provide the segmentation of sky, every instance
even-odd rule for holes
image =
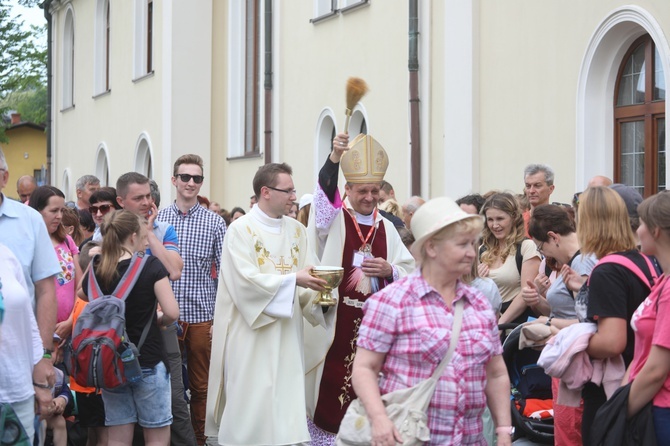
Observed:
[[[18,4],[18,0],[10,0],[8,2],[11,6],[12,15],[16,16],[16,15],[20,14],[22,18],[27,29],[30,29],[30,25],[34,25],[41,26],[46,24],[46,20],[44,16],[44,12],[41,8],[37,7],[27,8],[22,6]]]

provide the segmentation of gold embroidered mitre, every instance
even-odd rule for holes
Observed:
[[[377,183],[382,181],[388,167],[389,161],[387,153],[381,145],[371,135],[359,134],[349,145],[349,150],[342,156],[340,164],[344,175],[347,182],[360,184],[363,183]]]

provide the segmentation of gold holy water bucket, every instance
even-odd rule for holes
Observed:
[[[328,283],[324,286],[325,291],[319,293],[318,297],[315,299],[314,303],[323,306],[336,306],[336,301],[332,295],[332,290],[339,286],[343,278],[344,270],[342,267],[321,266],[316,266],[311,269],[310,274],[315,277],[325,280]]]

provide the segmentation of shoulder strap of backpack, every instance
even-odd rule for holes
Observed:
[[[153,309],[152,315],[148,320],[143,329],[139,342],[136,347],[137,347],[138,353],[141,348],[147,336],[153,320],[157,310],[157,307],[158,303],[156,302]]]
[[[521,276],[521,274],[523,261],[523,255],[521,251],[522,244],[522,242],[528,239],[524,239],[521,243],[520,241],[516,246],[516,251],[515,258],[518,271]]]
[[[91,260],[88,270],[88,278],[87,295],[90,301],[94,300],[102,296],[103,294],[102,290],[101,290],[94,273],[94,263],[98,255],[95,255]]]
[[[140,251],[133,254],[128,268],[119,282],[116,288],[112,293],[113,296],[125,301],[127,297],[132,290],[140,275],[140,274],[144,267],[148,258],[145,253]]]
[[[604,257],[596,264],[595,268],[605,263],[614,263],[623,266],[632,272],[645,284],[651,289],[658,278],[656,270],[648,256],[641,254],[641,255],[645,260],[652,277],[651,282],[649,279],[635,263],[623,255],[617,254],[612,254]],[[590,282],[590,275],[587,281],[587,286]]]

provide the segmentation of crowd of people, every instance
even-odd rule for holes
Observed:
[[[334,136],[332,151],[320,170],[314,192],[297,197],[290,166],[284,163],[265,164],[254,175],[249,208],[233,207],[229,212],[199,193],[205,179],[202,157],[188,154],[174,161],[172,177],[176,200],[162,207],[157,183],[134,171],[119,176],[114,187],[102,186],[98,178],[88,174],[76,181],[76,201],[67,203],[64,192],[52,186],[38,186],[31,176],[17,179],[18,202],[0,194],[0,405],[20,421],[24,438],[65,446],[74,420],[88,445],[280,445],[293,444],[334,445],[349,404],[358,398],[368,414],[373,446],[394,445],[404,439],[387,414],[380,396],[419,384],[430,377],[454,344],[455,351],[439,379],[426,413],[431,444],[510,445],[514,434],[510,412],[510,379],[503,359],[499,323],[540,323],[556,335],[584,329],[589,332],[582,354],[608,371],[605,382],[587,379],[575,402],[566,403],[565,376],[552,377],[555,445],[589,444],[613,388],[627,385],[631,394],[624,402],[629,417],[646,415],[653,423],[657,444],[670,444],[670,342],[664,309],[670,297],[663,272],[670,268],[670,196],[663,191],[644,200],[637,190],[598,176],[569,204],[551,203],[555,174],[548,165],[532,164],[523,171],[523,194],[495,191],[453,199],[412,197],[401,205],[385,175],[390,160],[382,146],[370,134],[350,138],[344,133]],[[137,346],[142,378],[115,388],[91,388],[67,375],[62,356],[95,284],[103,294],[112,294],[139,254],[148,258],[126,299],[125,322],[129,340]],[[331,288],[328,282],[313,272],[316,265],[341,273],[342,281],[331,290],[336,305],[324,306],[316,295]],[[8,185],[9,168],[0,150],[0,191]],[[341,171],[346,181],[342,190],[337,182]]]

